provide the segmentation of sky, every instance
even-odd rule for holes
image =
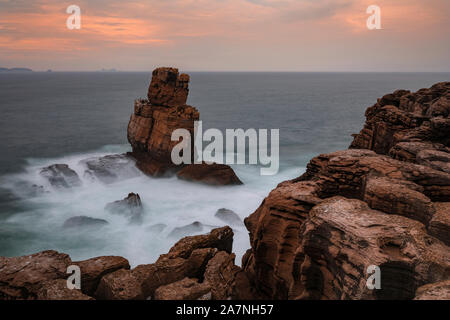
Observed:
[[[185,71],[344,71],[412,72],[417,71],[450,72],[450,0],[444,0],[131,0],[72,0],[67,2],[59,0],[0,0],[0,67],[28,67],[34,70],[87,71],[113,68],[123,71],[149,71],[158,66],[173,66]],[[370,15],[366,11],[371,4],[381,8],[381,29],[369,30],[365,24]],[[66,22],[70,15],[66,11],[69,5],[77,5],[81,10],[81,29],[67,29]]]

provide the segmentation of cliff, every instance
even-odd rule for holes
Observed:
[[[362,131],[354,136],[351,149],[318,156],[311,160],[302,176],[279,184],[245,222],[250,234],[251,248],[243,258],[243,267],[259,292],[268,298],[279,299],[411,299],[425,291],[421,286],[442,282],[450,278],[450,176],[449,172],[450,158],[450,118],[450,81],[413,93],[401,89],[385,96],[366,111],[366,122]],[[372,265],[378,266],[381,271],[381,290],[369,290],[366,285],[368,277],[367,268]],[[437,297],[449,299],[448,287],[438,284],[434,286],[441,288]]]

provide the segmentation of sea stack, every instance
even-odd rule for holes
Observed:
[[[171,169],[177,169],[171,160],[171,150],[179,141],[171,141],[172,132],[176,129],[182,128],[190,131],[192,137],[194,133],[194,121],[199,120],[199,113],[196,108],[186,105],[188,93],[189,75],[185,74],[179,74],[178,69],[163,67],[154,70],[152,74],[152,79],[148,91],[148,99],[141,99],[135,100],[134,107],[134,112],[131,117],[129,122],[127,134],[128,140],[132,147],[131,155],[136,159],[138,168],[147,174],[154,176],[161,176]]]
[[[133,113],[129,122],[127,134],[128,140],[132,147],[131,156],[136,159],[136,166],[145,173],[152,176],[159,176],[177,174],[179,179],[212,185],[238,185],[243,184],[230,166],[223,164],[194,163],[194,122],[199,120],[199,113],[197,109],[186,104],[189,90],[188,86],[190,77],[186,74],[180,74],[176,68],[161,67],[153,71],[147,99],[141,99],[135,100]],[[171,141],[171,134],[177,129],[187,129],[192,137],[191,146],[191,164],[185,164],[175,165],[171,159],[172,148],[181,141]]]

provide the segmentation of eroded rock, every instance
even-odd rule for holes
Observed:
[[[0,299],[35,299],[43,283],[50,280],[61,279],[67,277],[67,268],[71,263],[70,257],[66,254],[51,250],[47,250],[34,254],[25,256],[8,258],[4,257],[0,257]]]

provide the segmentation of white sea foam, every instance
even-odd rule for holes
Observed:
[[[79,260],[101,255],[119,255],[127,258],[133,266],[140,264],[154,262],[160,254],[166,253],[177,240],[167,236],[173,229],[198,221],[206,226],[200,233],[205,233],[214,227],[224,226],[226,223],[213,216],[220,207],[230,209],[237,213],[242,220],[257,209],[264,197],[281,181],[299,176],[305,168],[291,167],[273,176],[259,176],[259,167],[244,165],[232,166],[236,173],[245,184],[240,186],[213,187],[179,180],[175,177],[165,178],[154,178],[141,174],[135,177],[107,184],[91,180],[83,175],[85,168],[79,161],[88,158],[129,151],[127,146],[108,146],[96,152],[78,154],[52,159],[30,159],[25,173],[7,177],[1,185],[12,190],[21,197],[20,204],[21,211],[14,214],[7,220],[7,224],[22,234],[16,251],[25,254],[42,250],[53,249],[70,254],[73,260]],[[83,182],[82,186],[61,191],[52,189],[39,174],[40,168],[57,163],[64,163],[77,172]],[[144,207],[143,223],[139,225],[130,225],[124,217],[107,212],[104,208],[107,203],[125,198],[129,192],[139,193]],[[109,224],[101,229],[69,230],[62,228],[64,221],[71,217],[81,215],[108,220]],[[246,228],[243,224],[239,226],[232,226],[235,234],[233,250],[236,254],[236,263],[240,265],[241,257],[250,246]],[[24,185],[43,185],[47,191],[35,197],[24,196]],[[168,225],[161,233],[149,230],[149,227],[156,224]],[[24,242],[23,237],[29,237]]]

